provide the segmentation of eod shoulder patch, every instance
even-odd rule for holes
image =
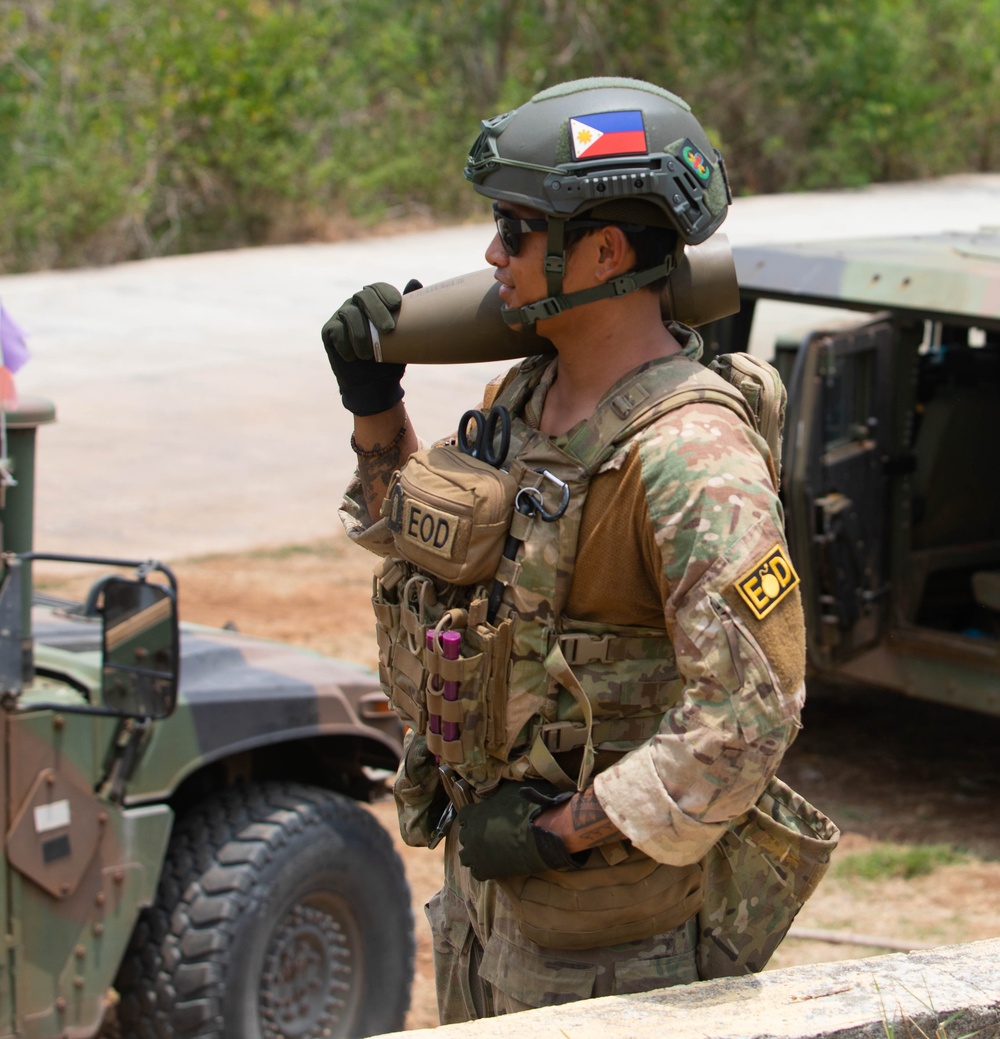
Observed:
[[[741,597],[757,619],[761,620],[768,615],[781,600],[799,584],[799,578],[784,549],[780,544],[775,544],[773,548],[766,554],[735,582],[735,586]]]

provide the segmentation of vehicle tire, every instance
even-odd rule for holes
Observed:
[[[294,784],[260,784],[228,790],[190,812],[175,827],[154,906],[142,914],[116,984],[120,998],[118,1014],[122,1035],[151,1039],[346,1039],[402,1029],[412,985],[414,946],[412,910],[402,865],[388,835],[368,811],[344,796]]]

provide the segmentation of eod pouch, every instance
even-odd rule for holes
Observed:
[[[415,452],[392,478],[382,509],[399,555],[423,571],[456,585],[476,584],[492,579],[500,561],[519,485],[511,475],[450,446],[440,446]]]

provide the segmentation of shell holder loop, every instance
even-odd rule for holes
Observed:
[[[421,642],[422,632],[429,623],[427,612],[429,606],[434,606],[435,598],[432,581],[423,575],[414,575],[405,583],[401,600],[407,608],[401,612],[401,622],[405,627],[410,650],[414,654],[420,654],[422,647]],[[416,606],[415,611],[411,606]]]

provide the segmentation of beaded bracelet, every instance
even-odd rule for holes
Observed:
[[[354,433],[351,434],[350,441],[350,445],[353,451],[357,454],[359,458],[368,459],[375,459],[388,454],[400,443],[407,430],[407,426],[405,422],[391,441],[383,447],[376,447],[370,450],[360,449],[357,444]]]

